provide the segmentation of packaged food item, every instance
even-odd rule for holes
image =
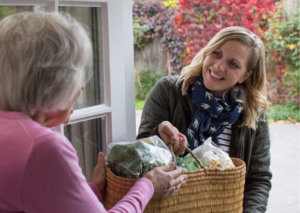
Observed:
[[[200,146],[193,150],[193,152],[198,158],[205,168],[216,168],[222,171],[226,169],[233,168],[235,167],[233,163],[228,154],[213,143],[210,136],[201,146]],[[190,157],[191,155],[189,154],[185,157]]]
[[[221,158],[213,152],[210,150],[208,151],[206,151],[200,160],[200,161],[206,169],[207,168],[216,168],[222,170],[235,167],[233,166],[229,163],[225,161],[225,160]]]
[[[176,157],[177,168],[178,167],[182,168],[182,171],[192,171],[196,170],[201,169],[200,165],[197,162],[193,157]]]
[[[153,137],[142,139],[132,142],[120,142],[109,144],[110,151],[107,157],[108,166],[115,175],[126,178],[139,178],[143,176],[147,172],[156,167],[159,167],[167,164],[172,161],[172,155],[169,149],[161,139],[157,136],[153,136]]]

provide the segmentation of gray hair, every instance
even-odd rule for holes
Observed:
[[[46,112],[53,112],[68,108],[71,104],[76,94],[82,85],[82,82],[88,80],[89,74],[89,66],[92,60],[92,46],[88,35],[83,26],[73,19],[70,15],[58,13],[34,13],[26,12],[7,17],[0,22],[0,108],[5,110],[22,112],[29,115],[33,114],[38,110],[42,110]]]

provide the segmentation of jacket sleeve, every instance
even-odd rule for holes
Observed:
[[[158,135],[158,127],[161,122],[165,121],[169,121],[171,120],[170,111],[170,105],[168,95],[168,81],[164,78],[163,78],[157,82],[152,89],[149,94],[145,102],[145,103],[142,114],[141,121],[139,129],[139,132],[137,136],[137,139],[145,138],[154,135]]]
[[[270,170],[270,143],[269,126],[267,121],[260,121],[257,128],[253,145],[250,155],[250,163],[245,185],[244,200],[243,206],[244,208],[243,213],[262,213],[266,211],[269,194],[271,187],[271,182],[272,174]]]

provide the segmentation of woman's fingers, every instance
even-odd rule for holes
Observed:
[[[167,121],[165,121],[161,123],[158,128],[158,132],[160,137],[165,143],[166,144],[168,145],[170,143],[172,139],[177,137],[176,132],[175,132],[171,123]]]
[[[173,152],[177,155],[183,154],[186,148],[187,144],[187,140],[185,136],[181,133],[179,132],[177,128],[173,126],[170,122],[166,121],[165,121],[161,123],[158,128],[158,132],[160,137],[169,148],[172,146],[173,150]]]
[[[168,164],[157,168],[160,169],[163,171],[168,172],[172,170],[174,168],[175,164],[175,163],[172,162]]]
[[[187,146],[187,140],[186,136],[181,133],[179,133],[179,138],[178,136],[179,140],[179,147],[176,153],[177,155],[181,155],[184,154],[185,151]]]
[[[186,178],[187,180],[187,175],[181,174],[182,170],[181,168],[174,171],[169,172],[171,168],[174,167],[174,163],[171,163],[165,166],[155,168],[143,175],[143,177],[147,178],[153,183],[154,189],[154,193],[153,197],[156,198],[163,198],[168,196],[174,191],[178,190],[181,186],[181,185],[185,184]]]
[[[92,182],[97,186],[99,190],[102,195],[104,194],[104,190],[106,178],[105,163],[105,157],[103,153],[101,151],[98,155],[98,163],[94,169],[92,174],[91,181]]]

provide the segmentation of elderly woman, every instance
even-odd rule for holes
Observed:
[[[266,77],[264,44],[257,36],[245,28],[232,26],[223,29],[215,35],[205,47],[199,51],[190,64],[183,69],[180,76],[165,77],[158,81],[148,96],[144,106],[138,138],[148,137],[152,135],[159,135],[164,142],[168,145],[175,141],[173,149],[177,155],[184,154],[187,145],[193,150],[202,144],[209,137],[232,157],[242,159],[246,164],[247,168],[243,207],[243,213],[261,213],[266,211],[272,176],[270,169],[270,143],[269,128],[266,116],[268,105],[266,95]]]
[[[87,34],[81,25],[68,16],[56,13],[22,13],[5,18],[0,23],[0,65],[0,159],[0,212],[51,213],[77,213],[106,212],[101,202],[105,181],[105,173],[104,156],[101,152],[98,157],[98,164],[94,170],[92,177],[92,182],[88,184],[80,169],[75,151],[70,142],[61,134],[48,128],[68,123],[72,112],[72,105],[78,97],[83,89],[87,74],[86,67],[90,63],[92,56],[91,44]],[[109,212],[142,212],[152,196],[159,197],[165,197],[177,190],[185,183],[186,176],[181,174],[181,170],[170,171],[174,165],[170,164],[163,167],[153,169],[138,180],[129,193]]]

